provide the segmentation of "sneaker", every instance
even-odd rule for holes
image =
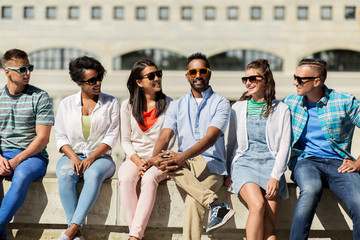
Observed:
[[[222,226],[234,215],[235,211],[229,207],[226,203],[224,203],[220,206],[216,206],[212,208],[209,212],[208,222],[206,230],[206,233],[211,234],[217,230]]]

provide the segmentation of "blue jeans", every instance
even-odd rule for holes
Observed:
[[[311,225],[315,212],[317,206],[322,194],[323,185],[327,183],[331,191],[346,205],[353,220],[353,239],[360,239],[360,175],[358,172],[348,173],[338,173],[337,169],[342,165],[342,161],[334,159],[328,159],[313,157],[309,158],[303,159],[296,164],[293,174],[296,182],[300,189],[300,195],[295,207],[293,219],[290,236],[290,240],[304,240],[308,238]]]
[[[84,178],[84,184],[79,197],[77,196],[76,185],[80,178],[80,177],[72,167],[70,159],[65,155],[59,159],[56,168],[56,173],[58,180],[60,198],[66,215],[68,225],[75,224],[82,226],[87,215],[97,198],[103,181],[108,178],[112,177],[115,171],[115,164],[110,155],[104,155],[94,161],[89,168],[85,170],[83,178]],[[81,161],[86,158],[83,154],[78,154]]]
[[[10,187],[8,191],[4,197],[1,204],[0,213],[0,238],[6,239],[5,230],[4,231],[5,226],[10,222],[12,218],[23,203],[25,199],[27,192],[30,183],[38,178],[43,177],[46,173],[48,160],[39,155],[35,155],[35,156],[28,158],[20,163],[15,169],[12,178],[12,182]],[[17,155],[23,151],[17,150],[11,151],[4,151],[0,154],[6,159],[9,160],[13,158]]]

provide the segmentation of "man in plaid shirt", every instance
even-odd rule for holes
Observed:
[[[356,160],[350,153],[353,134],[355,126],[360,127],[360,101],[350,94],[329,89],[324,85],[327,75],[326,62],[319,59],[302,59],[294,76],[294,85],[297,90],[297,95],[292,95],[285,97],[284,101],[290,108],[292,119],[292,141],[291,145],[292,151],[289,166],[292,171],[292,178],[300,188],[300,195],[295,207],[290,236],[290,240],[307,239],[316,208],[321,197],[323,187],[328,186],[333,193],[346,205],[353,220],[353,239],[360,239],[360,156]]]

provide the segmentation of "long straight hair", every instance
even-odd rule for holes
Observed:
[[[263,80],[265,83],[265,88],[264,97],[267,103],[266,104],[266,110],[263,115],[266,117],[268,117],[271,111],[272,107],[273,100],[275,99],[275,83],[272,72],[269,65],[268,60],[264,59],[258,59],[256,60],[251,62],[247,65],[246,70],[253,69],[259,70],[260,75],[263,76]],[[247,91],[243,93],[243,94],[239,100],[241,101],[243,100],[247,100],[251,99],[252,96]]]
[[[146,105],[146,100],[145,95],[142,88],[139,87],[136,81],[138,80],[142,80],[143,77],[142,72],[145,68],[149,66],[153,66],[158,69],[154,62],[148,59],[141,59],[134,64],[127,82],[127,87],[130,94],[129,103],[132,107],[132,114],[136,120],[140,125],[145,126],[143,116],[143,112]],[[158,92],[156,92],[155,104],[156,112],[156,117],[157,117],[166,110],[166,96],[161,90]]]

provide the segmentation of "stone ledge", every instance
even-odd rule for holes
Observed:
[[[32,183],[23,206],[18,211],[9,227],[16,239],[57,239],[62,230],[66,228],[66,218],[59,198],[57,182],[56,178],[45,177]],[[105,181],[97,201],[87,217],[84,229],[85,235],[90,239],[127,239],[127,226],[119,198],[118,181],[114,178]],[[185,193],[172,181],[164,181],[159,186],[156,203],[146,231],[146,240],[175,239],[181,239],[181,232]],[[346,211],[329,189],[325,189],[314,220],[312,226],[311,237],[333,239],[352,239],[352,221]],[[245,227],[248,211],[244,203],[234,194],[227,192],[224,186],[219,193],[220,199],[229,203],[236,211],[235,217],[220,230],[211,239],[237,239],[245,236]],[[296,185],[288,182],[290,199],[281,202],[278,219],[278,239],[287,239],[291,223],[293,211],[296,200]],[[10,182],[4,180],[2,186],[5,193],[10,186]],[[210,239],[205,234],[202,239]]]

